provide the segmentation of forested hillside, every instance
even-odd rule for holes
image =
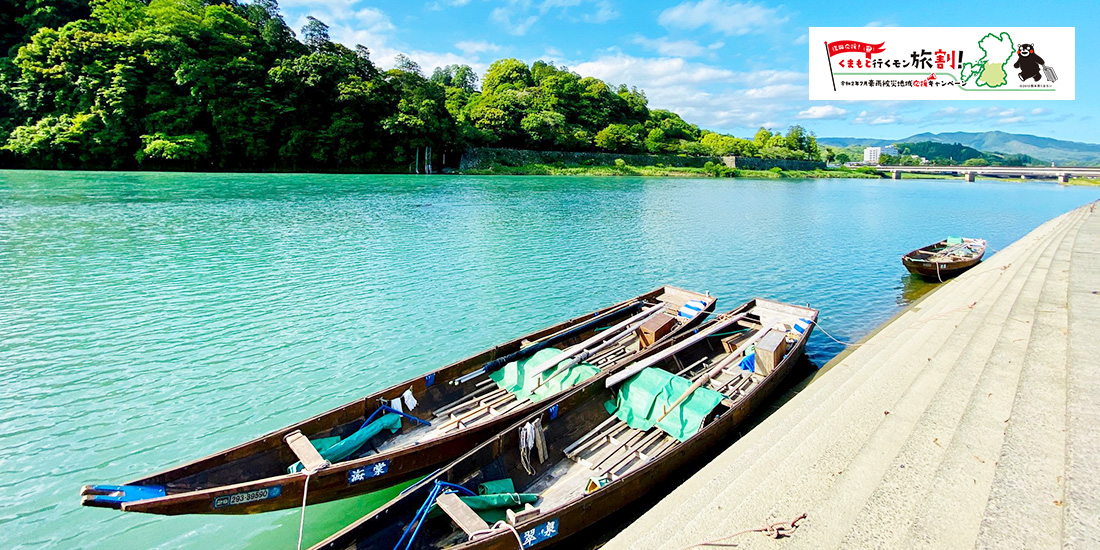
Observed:
[[[380,70],[364,45],[352,49],[330,40],[326,24],[313,18],[298,34],[287,26],[274,0],[259,0],[249,3],[179,0],[0,0],[0,39],[7,56],[0,60],[0,139],[3,165],[41,168],[338,171],[406,171],[423,148],[431,146],[437,167],[443,153],[455,154],[469,146],[703,154],[735,154],[773,158],[817,159],[819,152],[814,135],[795,125],[783,136],[763,129],[751,140],[707,132],[668,111],[649,108],[643,91],[580,75],[541,61],[530,66],[513,58],[496,61],[480,79],[469,66],[440,67],[428,74],[409,59],[400,57],[394,70]]]

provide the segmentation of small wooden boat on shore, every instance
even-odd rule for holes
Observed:
[[[400,383],[327,412],[193,462],[119,485],[91,485],[81,488],[82,505],[156,514],[248,514],[303,506],[303,491],[309,505],[376,491],[424,475],[457,458],[496,433],[572,387],[605,375],[635,358],[660,349],[673,335],[696,326],[713,310],[715,298],[666,285],[642,295],[507,342],[450,365]],[[311,462],[317,453],[322,462]]]
[[[313,550],[394,549],[512,550],[554,545],[629,504],[713,449],[730,443],[749,414],[766,406],[801,355],[817,318],[818,311],[757,298],[691,332],[679,335],[668,347],[637,360],[599,381],[583,385],[523,419],[433,475],[408,488],[396,498],[313,547]]]
[[[981,239],[950,237],[936,243],[911,251],[902,257],[903,264],[911,273],[940,281],[959,275],[980,262],[986,250],[986,241]]]

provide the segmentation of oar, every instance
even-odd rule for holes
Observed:
[[[587,330],[593,326],[602,323],[608,317],[626,310],[640,307],[642,303],[639,299],[621,305],[580,324],[566,328],[537,342],[510,354],[487,362],[482,368],[486,372],[494,370],[510,362],[532,355],[556,342]],[[479,374],[482,369],[474,372]]]
[[[577,364],[584,361],[615,343],[619,342],[623,336],[630,334],[643,324],[658,311],[661,309],[661,305],[656,305],[647,316],[644,311],[636,322],[621,331],[615,337],[607,339],[590,350],[583,349],[578,353],[568,360],[568,363],[558,369],[543,381],[541,378],[541,373],[556,364],[560,366],[561,362],[556,357],[544,363],[551,365],[545,369],[535,371],[535,374],[540,375],[536,387],[538,387],[570,369]],[[605,332],[609,332],[614,329],[610,329]],[[544,367],[540,364],[538,368]]]
[[[743,313],[724,320],[719,319],[706,329],[668,348],[662,352],[637,362],[614,374],[606,379],[605,386],[609,388],[622,382],[641,371],[703,339],[745,318],[748,313]]]
[[[762,328],[734,352],[716,364],[716,366],[696,380],[664,413],[658,418],[657,423],[661,422],[667,415],[689,397],[695,391],[734,362],[753,344],[766,334],[771,328]]]
[[[617,340],[627,333],[623,329],[635,323],[643,321],[654,315],[666,306],[661,303],[648,308],[610,328],[601,332],[578,344],[566,349],[562,354],[541,363],[532,369],[528,374],[537,375],[582,352],[589,346],[600,343],[611,338]]]

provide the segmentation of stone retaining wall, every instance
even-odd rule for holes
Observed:
[[[784,170],[805,170],[826,169],[826,163],[819,161],[785,160],[777,159],[766,159],[751,157],[727,156],[722,158],[723,162],[728,166],[732,168],[751,170],[768,170],[774,167],[778,167]]]
[[[459,167],[459,171],[488,169],[495,165],[512,166],[522,166],[528,164],[549,164],[560,163],[570,165],[587,165],[596,166],[613,165],[616,159],[621,159],[629,165],[638,166],[647,166],[661,164],[665,166],[686,167],[702,167],[708,162],[718,163],[723,161],[717,156],[692,156],[662,155],[551,151],[487,148],[470,148],[463,153]]]
[[[613,165],[617,159],[621,159],[629,165],[638,166],[703,167],[707,162],[722,163],[733,168],[753,170],[767,170],[777,166],[784,170],[804,170],[825,169],[825,162],[766,159],[747,157],[735,157],[632,154],[530,150],[495,148],[472,148],[466,150],[462,155],[459,166],[459,171],[476,170],[487,170],[494,166],[521,166],[529,164],[554,164],[600,166]]]

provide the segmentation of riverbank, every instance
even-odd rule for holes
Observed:
[[[519,166],[494,165],[487,169],[463,170],[462,175],[509,175],[522,176],[541,175],[564,176],[624,176],[697,178],[702,177],[732,177],[762,179],[801,178],[846,178],[879,179],[885,176],[876,172],[843,169],[793,170],[783,170],[776,168],[769,170],[755,170],[735,169],[711,163],[703,167],[650,165],[636,166],[624,163],[617,163],[613,165],[576,165],[555,163],[551,164],[532,163]]]
[[[1065,185],[1088,186],[1100,186],[1100,179],[1094,178],[1071,178],[1069,182]]]
[[[1094,465],[1100,449],[1096,444],[1097,388],[1089,359],[1095,356],[1100,268],[1093,245],[1100,236],[1100,214],[1092,203],[1053,219],[892,319],[787,403],[607,544],[607,549],[676,548],[711,540],[726,540],[744,548],[777,549],[774,540],[750,533],[729,540],[740,529],[803,518],[781,547],[789,550],[858,547],[897,548],[1092,548],[1100,541],[1090,525],[1097,512]]]

